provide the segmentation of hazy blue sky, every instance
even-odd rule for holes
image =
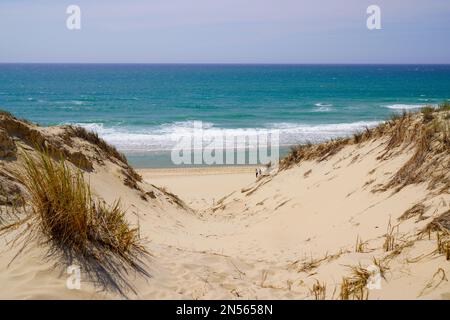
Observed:
[[[86,62],[213,63],[217,62],[228,63],[450,63],[450,0],[228,0],[94,0],[0,0],[0,62]],[[66,7],[71,4],[80,5],[82,12],[82,30],[70,32],[66,27]],[[380,5],[382,12],[382,30],[369,31],[366,26],[366,8],[372,4]]]

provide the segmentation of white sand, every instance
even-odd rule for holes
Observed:
[[[143,169],[137,170],[143,177],[146,180],[154,184],[162,187],[166,187],[172,192],[179,196],[191,207],[195,209],[204,209],[213,205],[223,196],[241,188],[255,181],[255,167],[251,166],[238,166],[234,167],[214,167],[192,168],[156,169]]]
[[[450,264],[443,255],[436,253],[436,237],[418,239],[417,234],[435,217],[450,209],[450,193],[430,193],[425,183],[407,186],[396,194],[392,189],[382,192],[371,192],[375,187],[384,183],[412,156],[412,151],[406,149],[399,155],[386,160],[377,160],[377,156],[384,150],[384,141],[379,140],[346,147],[328,160],[321,162],[305,162],[300,165],[256,181],[253,168],[236,168],[141,170],[146,182],[141,184],[142,189],[157,193],[157,199],[142,200],[137,191],[125,186],[118,166],[109,162],[104,166],[96,166],[95,171],[87,176],[95,193],[110,203],[119,198],[126,209],[129,221],[140,226],[140,232],[152,257],[147,263],[151,278],[146,280],[131,273],[129,280],[136,288],[137,294],[129,293],[128,298],[139,299],[313,299],[311,289],[316,280],[326,285],[326,298],[338,299],[343,278],[350,276],[352,266],[368,267],[373,264],[374,257],[385,262],[386,268],[380,289],[369,290],[369,299],[450,299]],[[55,261],[42,259],[46,248],[34,243],[9,266],[12,258],[19,249],[5,244],[15,236],[10,234],[1,238],[0,273],[0,298],[102,299],[123,297],[113,293],[99,292],[83,277],[81,290],[67,290],[65,268],[55,267]],[[397,219],[408,209],[418,203],[426,204],[424,220],[413,218],[401,222]],[[384,252],[383,247],[389,221],[399,228],[394,234],[397,251]],[[163,186],[180,197],[195,210],[181,208],[151,184]],[[366,243],[363,252],[354,252],[358,236]]]

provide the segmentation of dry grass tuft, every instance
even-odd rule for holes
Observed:
[[[124,154],[120,152],[113,146],[109,144],[101,138],[100,138],[96,132],[89,131],[84,128],[77,126],[70,126],[72,125],[66,127],[66,130],[63,136],[64,140],[70,144],[71,139],[74,137],[84,140],[92,144],[100,149],[108,159],[114,162],[119,165],[123,168],[121,171],[124,176],[124,184],[129,187],[137,190],[143,192],[138,183],[142,182],[142,178],[129,164],[127,159]]]
[[[432,278],[425,286],[419,294],[418,297],[422,296],[422,295],[428,291],[434,290],[435,289],[441,285],[444,281],[448,283],[448,279],[447,277],[444,269],[440,268],[438,268],[438,269],[434,274]]]
[[[104,289],[111,289],[123,295],[127,289],[134,290],[125,277],[128,270],[134,270],[144,275],[149,276],[143,267],[142,258],[147,256],[147,252],[141,244],[138,229],[130,227],[125,218],[125,214],[118,201],[112,206],[108,206],[102,202],[94,200],[89,186],[85,181],[80,171],[73,172],[63,160],[56,162],[45,152],[41,152],[37,159],[25,154],[25,173],[17,173],[18,180],[22,182],[29,195],[28,204],[30,208],[27,217],[0,230],[6,230],[23,226],[29,231],[28,236],[40,242],[49,246],[49,256],[56,255],[69,265],[75,262],[81,265],[83,270],[95,284],[99,285]]]
[[[304,261],[300,263],[298,261],[293,264],[293,265],[297,265],[297,272],[303,272],[307,273],[315,269],[319,266],[320,266],[321,262],[326,261],[327,257],[327,255],[323,258],[314,259],[312,256],[309,260]]]
[[[387,154],[391,148],[399,147],[401,143],[406,147],[412,143],[415,150],[413,155],[394,175],[384,187],[383,190],[395,187],[397,192],[407,185],[429,181],[428,185],[428,189],[433,190],[437,189],[446,190],[446,183],[448,184],[449,178],[448,171],[450,151],[450,129],[449,122],[445,120],[446,111],[429,107],[422,110],[422,122],[417,122],[413,116],[405,117],[408,121],[403,120],[399,120],[397,127],[398,135],[393,135],[390,139],[396,138],[398,142],[388,146],[386,150]]]
[[[313,295],[316,301],[317,300],[325,300],[326,298],[326,285],[325,283],[321,284],[317,279],[313,286],[310,290],[311,295]]]
[[[291,148],[291,152],[284,158],[280,162],[280,169],[283,170],[291,167],[296,164],[300,163],[302,161],[315,160],[319,162],[325,161],[331,157],[336,154],[346,146],[350,142],[350,138],[341,138],[337,139],[333,139],[327,142],[322,143],[313,145],[309,143],[307,144],[296,146]]]
[[[449,232],[450,232],[450,210],[448,210],[437,217],[430,222],[422,232],[422,233],[434,231]]]
[[[353,141],[355,144],[359,144],[363,140],[364,134],[360,132],[357,132],[353,134]]]
[[[373,265],[377,267],[379,271],[382,278],[385,279],[386,279],[386,274],[389,269],[388,263],[387,263],[386,259],[376,259],[374,256],[373,258]]]
[[[438,109],[440,111],[450,111],[450,101],[444,101],[443,103],[439,104]]]
[[[341,249],[341,250],[334,254],[329,255],[331,254],[326,253],[324,257],[320,258],[313,258],[312,255],[309,259],[305,260],[298,260],[291,263],[290,268],[294,268],[297,272],[303,272],[308,273],[313,270],[320,266],[321,262],[330,262],[337,259],[342,255],[349,252],[350,251],[345,251]]]
[[[367,285],[369,279],[372,274],[368,270],[364,268],[360,265],[351,267],[351,275],[342,279],[340,295],[340,300],[367,300],[369,293]]]
[[[395,225],[393,226],[390,219],[388,225],[387,229],[387,233],[385,235],[385,240],[383,245],[383,249],[387,252],[394,250],[396,247],[396,238],[398,234],[398,229],[399,225]]]
[[[431,233],[434,232],[436,233],[436,245],[437,243],[436,253],[445,255],[446,260],[450,260],[450,209],[431,221],[426,227],[422,230],[421,235],[428,233],[428,238],[431,239]]]
[[[67,130],[65,136],[66,140],[74,136],[79,138],[99,147],[103,151],[110,157],[114,158],[126,164],[128,164],[127,160],[123,153],[119,152],[115,147],[111,145],[106,142],[101,138],[100,138],[96,132],[89,131],[84,128],[78,126],[74,126],[70,125],[71,126],[67,126]]]
[[[312,173],[312,169],[309,170],[304,173],[304,178],[310,177],[308,176]]]
[[[434,119],[434,115],[432,114],[436,111],[435,110],[432,106],[426,106],[422,108],[421,107],[422,119],[425,124],[433,120]]]
[[[425,212],[426,208],[424,205],[419,203],[420,204],[417,204],[412,207],[404,212],[398,219],[400,221],[404,221],[414,217],[417,217],[417,220],[421,220]]]
[[[358,234],[356,241],[355,248],[355,252],[359,253],[363,253],[366,252],[367,246],[367,240],[366,242],[362,240]]]
[[[447,261],[449,261],[450,259],[450,233],[446,232],[448,233],[442,232],[443,233],[438,232],[437,235],[437,251],[440,255],[441,254],[445,255]]]
[[[377,158],[380,159],[386,159],[391,153],[392,155],[393,150],[408,142],[409,134],[408,129],[411,124],[411,114],[404,111],[401,115],[395,114],[390,118],[392,119],[385,124],[380,127],[388,127],[388,129],[383,129],[380,134],[387,134],[388,140],[385,149],[384,153]]]

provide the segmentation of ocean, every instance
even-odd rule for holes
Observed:
[[[284,151],[288,150],[288,146],[308,142],[317,142],[336,137],[348,135],[356,131],[373,126],[387,118],[393,113],[405,110],[416,110],[425,105],[435,105],[450,98],[450,65],[268,65],[98,64],[0,64],[0,108],[11,112],[18,117],[25,118],[43,125],[76,124],[97,132],[100,136],[126,154],[132,164],[138,167],[169,167],[174,165],[170,160],[170,152],[177,138],[191,134],[194,121],[203,121],[203,135],[212,137],[216,135],[239,136],[250,130],[279,129],[280,141]]]

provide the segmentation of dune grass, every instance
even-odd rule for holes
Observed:
[[[362,239],[358,234],[356,241],[355,248],[355,252],[358,253],[362,253],[366,252],[367,248],[367,241],[363,241]]]
[[[65,137],[75,136],[97,146],[108,155],[128,165],[128,162],[124,154],[120,152],[113,146],[109,144],[101,138],[100,138],[96,132],[85,130],[87,129],[77,126],[68,126],[68,132],[69,134]]]
[[[309,290],[311,295],[313,295],[315,300],[325,300],[326,298],[326,284],[324,283],[320,283],[317,279],[310,290]]]
[[[383,248],[386,253],[395,249],[397,244],[396,245],[397,240],[398,232],[399,225],[392,225],[391,220],[389,220],[389,221],[386,234],[384,236],[385,239],[383,244]]]
[[[45,152],[40,152],[37,157],[25,154],[24,172],[17,172],[17,178],[24,184],[29,196],[27,203],[29,207],[27,218],[15,223],[14,227],[25,224],[27,229],[31,229],[28,235],[37,239],[42,243],[48,245],[50,256],[57,254],[69,265],[75,262],[79,263],[92,281],[106,289],[112,289],[124,295],[127,289],[135,290],[125,279],[126,271],[133,269],[144,275],[149,276],[143,267],[142,258],[148,254],[141,242],[137,228],[131,228],[125,218],[125,213],[118,201],[111,206],[94,199],[90,187],[79,170],[73,171],[63,160],[55,161]],[[9,229],[10,225],[2,229]]]
[[[63,135],[64,140],[69,144],[71,144],[71,140],[74,136],[88,142],[99,149],[108,159],[122,167],[121,173],[125,176],[124,180],[124,184],[129,187],[137,190],[143,192],[141,188],[138,183],[143,181],[142,176],[137,173],[129,164],[127,159],[125,155],[114,147],[98,136],[97,132],[89,131],[82,127],[69,125]]]
[[[421,235],[428,233],[428,238],[431,239],[431,233],[436,231],[436,242],[437,246],[436,253],[441,254],[446,256],[446,260],[450,260],[450,209],[432,220],[421,232]]]
[[[423,204],[419,203],[417,203],[409,209],[404,212],[398,219],[398,221],[404,221],[410,219],[414,217],[417,217],[418,221],[422,218],[425,212],[426,208]]]
[[[438,109],[440,111],[450,111],[450,101],[444,101],[443,103],[439,104]]]
[[[450,259],[450,233],[448,232],[437,232],[437,253],[445,255],[447,261],[449,261]]]
[[[342,279],[340,295],[340,300],[367,300],[369,293],[367,286],[368,281],[371,275],[370,271],[360,266],[351,266],[351,275]]]
[[[423,116],[423,121],[426,123],[431,121],[434,119],[434,115],[433,114],[435,110],[432,106],[426,106],[422,108],[421,107],[421,112]]]
[[[357,145],[375,139],[381,139],[385,149],[377,156],[377,160],[383,161],[400,154],[406,150],[413,150],[413,154],[404,164],[385,184],[377,188],[373,192],[382,192],[392,189],[397,192],[409,185],[428,181],[428,190],[437,190],[441,193],[449,192],[449,173],[446,169],[450,152],[450,103],[446,101],[437,107],[424,107],[417,113],[406,112],[393,114],[390,119],[371,129],[367,128],[363,131],[354,133],[352,137],[335,139],[319,144],[306,144],[292,147],[290,153],[284,158],[280,160],[279,170],[285,170],[304,161],[315,161],[319,162],[327,160],[349,145]]]

